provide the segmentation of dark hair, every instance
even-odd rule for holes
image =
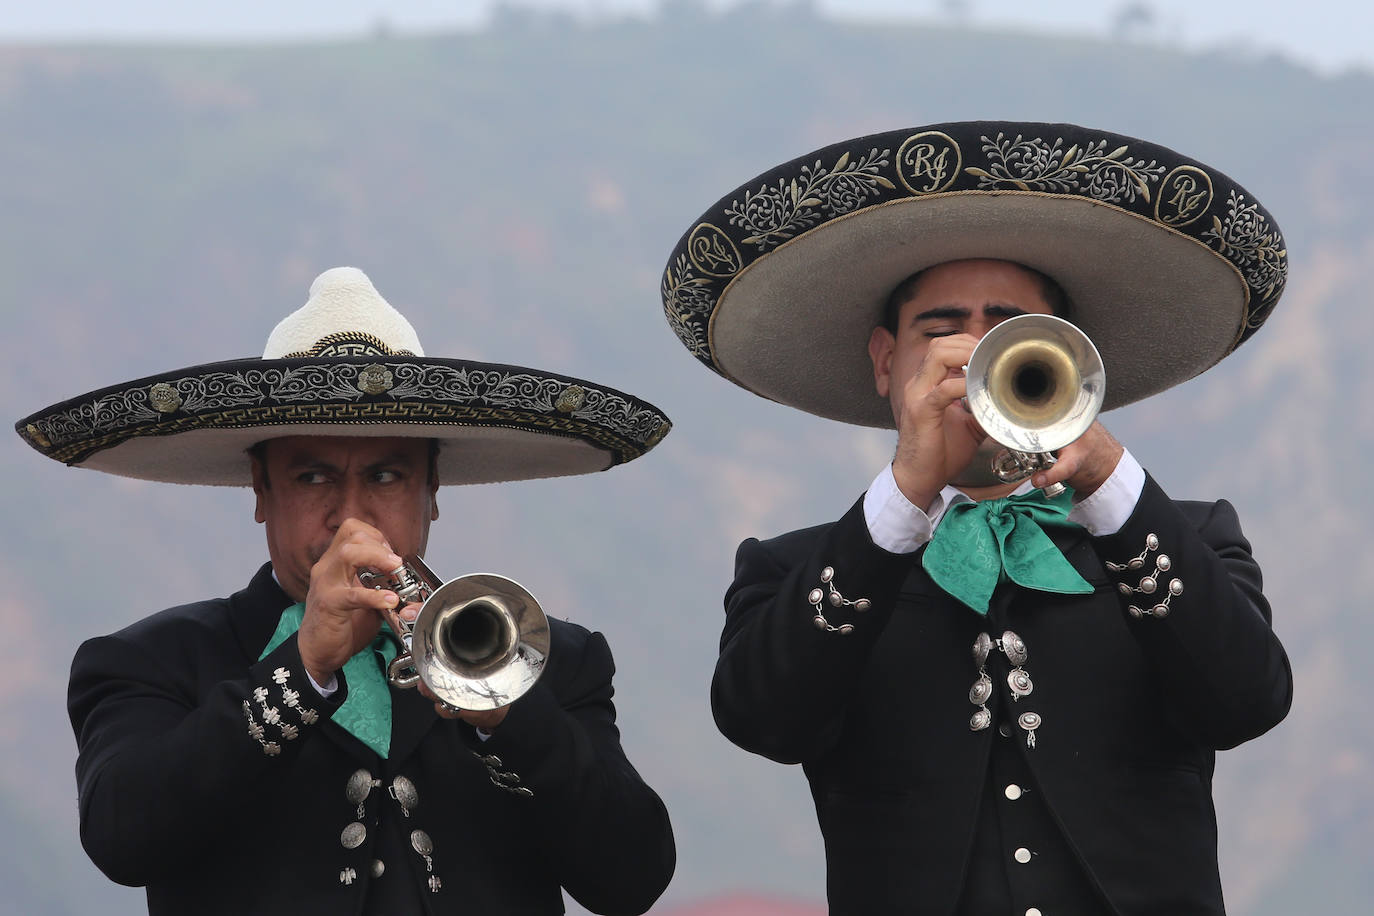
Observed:
[[[882,318],[882,326],[895,336],[898,331],[898,322],[902,306],[916,296],[921,281],[929,270],[941,265],[932,265],[908,276],[893,289],[886,300]],[[1072,301],[1057,281],[1042,272],[1015,262],[1009,262],[1029,274],[1039,282],[1042,297],[1056,317],[1070,320],[1073,309]]]
[[[269,489],[271,485],[265,459],[265,447],[267,440],[261,440],[244,450],[250,458],[256,460],[262,469],[262,480],[264,488]],[[437,461],[441,446],[440,440],[431,437],[428,441],[428,457],[427,482],[431,483],[436,479]]]

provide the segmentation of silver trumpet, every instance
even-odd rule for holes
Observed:
[[[966,367],[968,409],[991,438],[1006,448],[993,459],[992,470],[1004,483],[1021,480],[1056,463],[1055,451],[1077,440],[1094,422],[1105,396],[1105,373],[1101,357],[1090,339],[1072,323],[1050,315],[1029,314],[1013,317],[993,327],[977,344]],[[1054,497],[1065,491],[1062,483],[1044,488],[1047,496]]]
[[[403,650],[388,667],[388,681],[399,688],[410,688],[421,682],[449,708],[476,711],[506,706],[529,690],[542,673],[549,651],[549,629],[546,615],[531,594],[513,580],[494,574],[469,574],[443,583],[418,555],[405,557],[402,565],[387,573],[360,571],[357,576],[364,586],[394,591],[401,600],[397,608],[384,611],[387,622],[402,642]],[[399,609],[409,603],[423,603],[414,624],[401,619]]]

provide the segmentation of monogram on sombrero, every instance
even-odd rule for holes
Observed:
[[[1222,359],[1257,331],[1279,300],[1287,275],[1287,247],[1273,218],[1244,188],[1216,169],[1154,143],[1114,133],[1067,124],[974,121],[888,131],[827,146],[763,173],[726,195],[693,223],[670,256],[660,287],[666,318],[683,345],[714,372],[759,395],[825,417],[881,428],[893,425],[888,403],[874,392],[866,343],[888,295],[903,278],[932,265],[974,257],[1021,263],[1057,280],[1074,303],[1073,319],[1101,351],[1108,379],[1105,409],[1129,404],[1194,377]]]
[[[313,282],[307,303],[272,330],[261,358],[239,359],[170,371],[85,394],[38,412],[16,423],[17,432],[38,451],[64,463],[137,478],[183,483],[248,486],[251,482],[245,450],[260,440],[297,435],[397,436],[433,438],[442,444],[437,462],[443,484],[495,482],[596,472],[641,456],[661,440],[672,424],[651,404],[606,386],[537,369],[426,356],[414,329],[401,313],[384,300],[361,270],[345,267],[325,271]]]

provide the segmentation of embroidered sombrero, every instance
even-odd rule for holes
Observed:
[[[240,359],[177,370],[88,393],[40,411],[16,423],[17,432],[41,453],[68,464],[135,478],[191,484],[251,485],[246,449],[261,440],[294,435],[401,436],[439,439],[439,474],[442,484],[508,481],[600,471],[643,455],[668,433],[671,423],[655,406],[609,387],[524,367],[425,356],[411,324],[381,297],[362,271],[345,267],[325,271],[313,282],[308,302],[273,329],[261,358]]]
[[[1034,268],[1058,281],[1074,303],[1071,319],[1095,342],[1106,364],[1106,409],[1126,405],[1185,381],[1210,368],[1256,332],[1276,305],[1286,281],[1288,252],[1275,220],[1244,188],[1214,168],[1147,141],[1067,124],[1007,122],[959,122],[884,132],[828,146],[763,173],[727,195],[693,223],[670,256],[661,287],[666,319],[688,350],[716,373],[759,395],[822,416],[867,426],[892,427],[891,407],[875,393],[867,344],[889,294],[901,280],[928,266],[969,258],[1005,259]]]

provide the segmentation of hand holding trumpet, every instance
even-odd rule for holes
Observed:
[[[885,330],[875,331],[870,347],[878,392],[891,400],[899,436],[892,467],[897,485],[912,504],[928,510],[944,485],[953,484],[977,500],[1007,495],[1027,477],[1040,489],[1072,486],[1080,498],[1093,492],[1111,475],[1123,453],[1121,446],[1096,419],[1105,392],[1105,377],[1099,355],[1087,337],[1066,321],[1043,314],[1023,314],[991,325],[981,338],[969,333],[937,334],[903,351]]]
[[[362,568],[391,568],[400,562],[379,530],[351,517],[340,525],[327,548],[311,568],[309,589],[305,597],[305,610],[298,636],[298,644],[303,664],[317,684],[326,684],[347,660],[370,643],[380,630],[383,611],[397,606],[398,598],[394,592],[367,588],[359,583],[355,573]]]

